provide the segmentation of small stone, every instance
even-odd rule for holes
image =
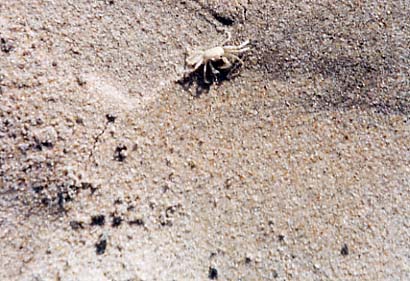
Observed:
[[[218,273],[217,269],[213,267],[209,267],[209,271],[208,276],[209,279],[214,280],[218,279]]]
[[[71,228],[74,230],[77,230],[85,228],[83,227],[83,223],[78,221],[70,221],[70,223],[69,223]]]
[[[128,222],[129,225],[131,225],[144,226],[145,224],[143,219],[139,218],[137,219],[135,219]]]
[[[346,256],[349,254],[349,250],[347,244],[344,244],[340,251],[341,255]]]
[[[116,116],[112,114],[106,114],[106,118],[109,123],[114,123],[117,117],[118,116]]]
[[[105,216],[103,215],[95,215],[97,216],[92,216],[91,219],[91,223],[90,223],[92,226],[97,225],[101,226],[105,224]]]
[[[85,79],[82,75],[79,76],[78,77],[77,75],[76,80],[79,86],[83,86],[87,83]]]
[[[0,50],[5,53],[7,53],[11,52],[14,48],[14,46],[10,43],[12,42],[5,40],[7,39],[1,38],[0,39]]]
[[[127,147],[124,145],[120,145],[116,147],[114,154],[114,160],[121,162],[122,162],[126,159],[127,155]]]
[[[97,255],[101,255],[104,254],[107,246],[107,242],[106,238],[102,237],[95,245],[96,249],[96,253]]]
[[[114,216],[112,221],[112,225],[113,227],[117,227],[121,224],[123,219],[122,218],[118,216]]]

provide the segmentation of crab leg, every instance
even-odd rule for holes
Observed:
[[[188,75],[193,72],[194,72],[202,65],[202,61],[198,61],[200,62],[197,62],[195,66],[192,69],[192,67],[184,72],[184,78],[186,74],[187,75]]]
[[[210,61],[209,64],[212,72],[214,76],[220,73],[213,65]]]
[[[232,65],[232,64],[226,57],[222,57],[222,62],[223,60],[224,65],[220,66],[221,69],[226,69],[231,67]]]
[[[251,42],[248,40],[244,42],[238,46],[224,46],[224,49],[231,50],[236,50],[238,51],[242,49],[246,50],[244,49],[248,50],[250,48],[243,48]]]
[[[226,49],[226,52],[230,54],[240,54],[245,52],[251,49],[249,48],[244,48],[242,49]]]
[[[202,60],[201,60],[197,62],[193,70],[191,71],[193,72],[197,70],[201,65],[202,64]]]
[[[207,78],[207,64],[209,63],[205,63],[204,66],[203,73],[204,77],[204,81],[208,84],[210,84],[210,82]]]
[[[245,41],[241,44],[238,46],[237,47],[238,49],[242,49],[243,48],[251,42],[248,40],[247,40]]]
[[[226,57],[235,59],[235,60],[239,61],[242,65],[244,64],[243,60],[238,57],[237,55],[230,53],[231,54],[227,54]]]
[[[241,53],[249,51],[250,49],[251,48],[248,47],[244,48],[237,50],[238,53]]]

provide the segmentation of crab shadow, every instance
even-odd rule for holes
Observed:
[[[218,73],[214,73],[208,70],[205,74],[203,70],[204,66],[202,66],[195,71],[183,77],[175,82],[182,86],[183,89],[188,92],[195,97],[199,97],[203,94],[208,93],[213,85],[219,85],[226,81],[229,81],[234,79],[238,76],[239,72],[240,65],[236,64],[231,68],[227,69],[222,69],[218,68],[224,63],[216,62],[218,63],[214,63],[215,68],[218,69]]]

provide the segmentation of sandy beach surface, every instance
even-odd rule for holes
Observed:
[[[135,281],[178,280],[410,280],[410,19],[410,1],[335,1],[189,0],[185,1],[119,0],[7,0],[0,3],[0,280],[102,280]],[[251,50],[242,55],[243,63],[212,77],[213,84],[205,84],[201,70],[183,79],[187,50],[215,47],[226,39],[227,33],[233,34],[229,45],[237,45],[249,39]]]

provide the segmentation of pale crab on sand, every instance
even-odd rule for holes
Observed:
[[[220,69],[227,69],[231,67],[235,61],[239,61],[243,66],[244,62],[239,58],[239,55],[251,49],[247,45],[251,42],[248,40],[244,41],[244,42],[237,46],[233,45],[224,45],[231,40],[231,35],[232,34],[228,33],[228,38],[218,46],[208,49],[204,50],[202,49],[194,51],[189,51],[189,55],[186,60],[186,65],[190,68],[186,74],[190,74],[194,72],[202,65],[204,65],[203,71],[204,79],[205,83],[210,83],[206,76],[208,63],[214,76],[220,72],[212,65],[213,62],[222,61],[223,65],[219,66]]]

